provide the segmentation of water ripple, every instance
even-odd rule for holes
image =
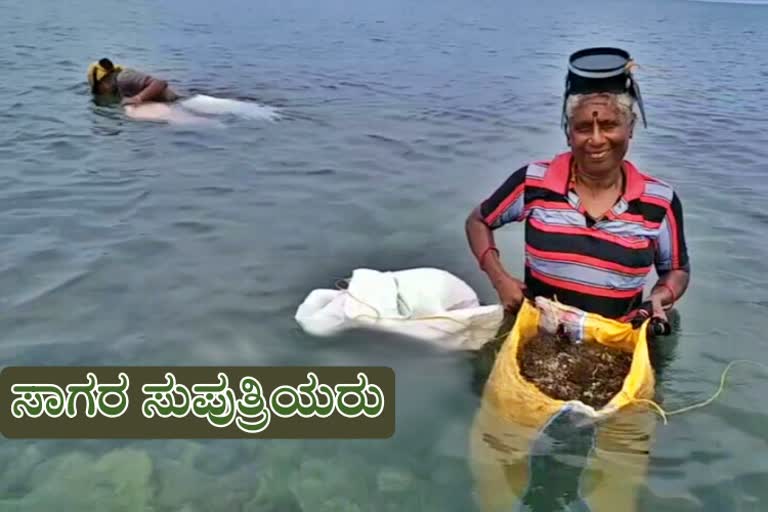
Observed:
[[[277,487],[295,490],[303,504],[337,510],[472,510],[473,483],[461,454],[448,463],[435,446],[446,424],[469,423],[474,414],[465,355],[438,354],[417,344],[362,333],[319,341],[302,334],[291,317],[307,293],[361,267],[439,266],[468,278],[485,301],[496,298],[467,250],[462,224],[467,212],[523,163],[565,149],[559,122],[565,58],[580,45],[607,44],[603,27],[614,27],[607,43],[625,45],[636,57],[650,124],[633,138],[632,156],[675,186],[684,202],[687,237],[695,271],[690,288],[679,305],[681,328],[659,386],[669,410],[706,399],[715,391],[721,371],[733,357],[763,360],[768,280],[764,175],[768,141],[760,106],[766,103],[764,56],[768,48],[763,7],[699,2],[633,3],[597,3],[532,4],[516,14],[499,2],[378,2],[228,2],[226,9],[213,9],[199,2],[115,3],[75,0],[41,10],[29,2],[8,2],[0,18],[1,66],[13,79],[0,83],[2,124],[0,194],[1,287],[0,356],[6,364],[159,364],[369,362],[398,369],[398,429],[395,438],[371,444],[234,443],[153,443],[150,457],[158,472],[157,491],[134,509],[227,510],[279,508]],[[758,509],[768,498],[768,463],[753,455],[766,449],[763,373],[739,369],[715,403],[657,425],[650,454],[644,511]],[[83,75],[88,62],[103,55],[169,79],[180,92],[238,99],[282,108],[283,123],[234,122],[227,130],[183,130],[129,121],[118,108],[92,104]],[[71,463],[73,444],[0,445],[0,484],[4,507],[27,512],[38,502],[80,510],[103,508],[101,486],[74,494],[61,479],[88,468],[56,473],[52,468]],[[303,480],[290,471],[331,453],[338,474],[362,476],[368,484],[355,487],[332,471]],[[510,226],[497,234],[507,264],[520,265],[520,230]],[[631,453],[644,434],[619,426],[613,432]],[[407,489],[399,494],[377,489],[386,476]],[[270,471],[238,473],[244,459]],[[107,25],[110,33],[94,56],[94,39]],[[226,478],[243,478],[227,494]],[[85,443],[84,453],[106,449]]]

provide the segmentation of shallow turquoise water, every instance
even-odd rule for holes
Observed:
[[[694,280],[680,307],[681,327],[665,351],[667,362],[659,390],[670,410],[711,396],[728,361],[739,358],[768,362],[765,355],[768,303],[765,242],[768,144],[765,118],[768,7],[683,1],[554,3],[449,2],[237,1],[100,2],[77,0],[65,3],[5,2],[0,7],[1,63],[7,78],[0,83],[1,236],[5,249],[0,272],[0,356],[3,365],[34,364],[191,365],[372,364],[393,366],[398,374],[397,434],[387,441],[3,441],[0,445],[0,498],[3,510],[153,510],[157,511],[308,510],[472,510],[472,486],[466,454],[468,428],[478,404],[470,357],[438,352],[416,342],[363,332],[321,340],[303,334],[293,320],[295,309],[311,289],[330,286],[356,268],[441,267],[463,278],[488,302],[495,299],[467,249],[462,226],[467,212],[524,161],[548,157],[565,146],[558,125],[564,62],[571,50],[595,44],[621,44],[636,56],[650,126],[637,132],[630,156],[643,169],[674,184],[683,199]],[[735,367],[724,394],[709,407],[671,418],[656,430],[640,510],[764,510],[768,501],[765,420],[766,372]],[[118,110],[94,106],[84,85],[86,63],[104,55],[165,77],[181,90],[258,102],[281,110],[279,122],[228,119],[220,130],[130,122]],[[506,262],[516,272],[522,268],[521,230],[510,228],[497,237]]]

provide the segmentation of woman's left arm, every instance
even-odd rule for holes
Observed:
[[[656,244],[655,265],[659,279],[652,289],[650,297],[653,307],[653,315],[666,319],[664,311],[670,309],[684,294],[688,287],[690,279],[690,264],[685,236],[682,204],[677,194],[673,193],[666,215],[660,227],[659,234]]]

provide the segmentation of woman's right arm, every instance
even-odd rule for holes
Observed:
[[[471,249],[481,268],[488,276],[491,283],[496,290],[503,305],[510,310],[516,311],[523,302],[525,286],[523,282],[509,274],[504,268],[494,241],[493,230],[511,222],[521,222],[524,218],[524,189],[527,166],[519,169],[514,173],[487,199],[479,206],[472,210],[465,221],[465,231]]]
[[[500,254],[496,248],[492,230],[487,226],[480,212],[480,207],[475,207],[466,219],[465,228],[470,247],[482,270],[486,273],[500,300],[504,307],[512,311],[517,311],[524,300],[524,294],[525,286],[523,282],[509,274],[504,268],[500,258]]]

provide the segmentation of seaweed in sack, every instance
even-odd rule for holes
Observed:
[[[637,486],[644,480],[649,448],[656,420],[653,412],[643,405],[633,406],[634,401],[653,398],[655,380],[648,353],[645,322],[639,327],[578,310],[544,298],[537,298],[535,303],[526,300],[520,310],[510,334],[499,352],[483,391],[481,404],[474,420],[470,437],[470,460],[478,498],[483,511],[512,510],[515,503],[527,510],[549,510],[634,511]],[[563,399],[553,398],[524,376],[519,360],[527,344],[544,336],[559,334],[574,344],[595,344],[631,355],[631,364],[620,389],[604,405],[594,407],[574,396]]]

